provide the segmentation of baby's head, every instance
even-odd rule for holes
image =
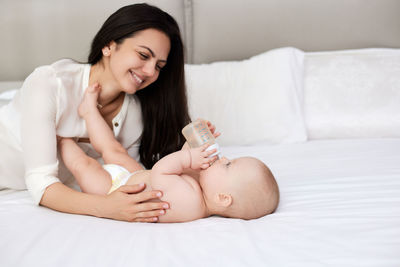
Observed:
[[[247,219],[255,219],[271,213],[276,209],[279,201],[279,190],[277,184],[273,175],[267,166],[261,161],[252,157],[247,157],[237,158],[232,160],[222,157],[206,170],[200,172],[200,183],[207,206],[212,214],[221,215],[227,217]]]

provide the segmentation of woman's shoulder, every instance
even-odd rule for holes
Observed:
[[[52,68],[56,75],[66,75],[64,74],[70,75],[79,74],[77,73],[83,72],[84,69],[88,64],[81,63],[76,61],[72,59],[62,59],[57,61],[50,65],[51,69]]]
[[[45,65],[37,67],[31,74],[28,78],[37,77],[50,79],[52,78],[56,78],[60,76],[76,74],[78,72],[83,70],[87,64],[83,64],[75,61],[71,59],[61,59],[49,65]]]
[[[74,92],[83,87],[83,81],[88,80],[88,75],[90,68],[88,64],[79,63],[70,59],[63,59],[57,61],[52,64],[38,67],[26,78],[21,89],[21,91],[28,95],[41,93],[41,97],[51,95],[56,95],[62,92]],[[58,89],[68,88],[73,90],[60,90]]]
[[[56,69],[71,68],[72,66],[72,68],[83,65],[85,64],[81,63],[69,58],[64,58],[59,60],[58,60],[52,63],[50,66]]]

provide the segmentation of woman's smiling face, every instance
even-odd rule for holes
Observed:
[[[144,88],[156,81],[162,68],[167,64],[167,60],[170,49],[170,38],[164,33],[155,29],[147,29],[136,33],[135,32],[134,36],[124,39],[122,43],[118,44],[114,42],[110,43],[110,45],[103,48],[103,53],[104,57],[109,57],[109,61],[110,71],[117,84],[121,87],[121,90],[129,94],[134,94],[135,92]]]

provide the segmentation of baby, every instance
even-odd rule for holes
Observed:
[[[215,215],[234,218],[253,219],[272,213],[277,207],[279,200],[279,190],[273,175],[265,164],[256,158],[244,157],[231,160],[224,157],[220,159],[208,158],[216,150],[206,151],[207,145],[196,148],[190,148],[186,145],[179,151],[169,154],[157,162],[151,170],[143,170],[132,172],[138,169],[138,163],[130,157],[127,152],[115,138],[111,130],[102,117],[97,107],[97,99],[100,88],[97,84],[86,89],[84,99],[79,108],[79,113],[84,119],[86,123],[90,140],[95,150],[102,155],[105,165],[101,166],[101,164],[87,156],[71,138],[62,138],[59,144],[62,157],[66,166],[75,177],[83,192],[97,194],[109,194],[120,186],[141,183],[146,183],[146,190],[159,190],[163,192],[161,200],[170,203],[170,209],[164,215],[159,217],[158,222],[184,222]]]

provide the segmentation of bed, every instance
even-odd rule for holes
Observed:
[[[395,0],[279,1],[177,0],[163,1],[150,1],[163,8],[175,16],[182,29],[187,51],[186,78],[191,116],[209,118],[223,134],[219,139],[223,154],[228,157],[253,156],[265,162],[276,176],[282,198],[275,213],[255,220],[230,219],[214,216],[187,223],[161,224],[129,223],[87,216],[66,214],[35,205],[27,191],[0,190],[0,266],[357,266],[400,267],[400,75],[400,16],[400,2]],[[107,14],[130,1],[115,1],[91,7],[92,1],[85,1],[76,12],[76,1],[5,1],[8,10],[18,10],[19,14],[0,10],[4,40],[0,46],[8,51],[4,56],[6,64],[0,65],[0,105],[6,104],[33,68],[65,56],[83,60],[91,36],[84,36],[85,32],[93,33]],[[30,56],[22,54],[20,45],[11,45],[17,31],[24,44],[23,51],[32,51]],[[76,18],[90,9],[91,13],[83,19],[88,23],[77,22]],[[53,41],[54,35],[60,27],[64,35]],[[31,34],[41,27],[39,42]],[[55,23],[45,23],[50,17],[55,19]],[[81,25],[72,33],[68,30],[77,25]],[[78,41],[70,37],[74,35],[81,37]],[[52,37],[46,37],[46,30]]]

